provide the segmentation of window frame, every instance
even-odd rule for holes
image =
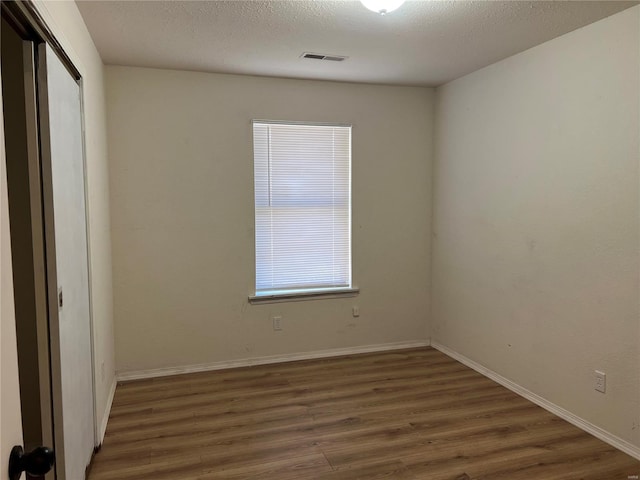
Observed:
[[[252,148],[253,182],[254,234],[253,252],[254,256],[253,269],[253,293],[248,297],[250,304],[263,303],[271,303],[297,301],[331,298],[353,297],[359,294],[359,288],[354,285],[353,272],[353,207],[352,203],[353,169],[353,147],[352,143],[353,125],[348,123],[276,120],[253,119],[251,123],[252,131]],[[296,125],[336,127],[350,128],[349,153],[349,265],[351,282],[349,286],[334,287],[294,288],[273,289],[268,291],[261,292],[256,289],[257,277],[257,270],[256,215],[256,199],[255,187],[256,183],[255,168],[255,138],[253,128],[256,123],[294,126]]]

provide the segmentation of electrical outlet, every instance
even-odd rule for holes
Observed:
[[[352,316],[354,317],[358,317],[360,316],[359,307],[357,306],[353,306],[352,309]]]
[[[595,378],[595,390],[600,392],[605,393],[606,389],[606,375],[604,372],[598,371],[597,370],[594,372]]]
[[[281,331],[282,329],[281,320],[282,322],[282,316],[278,315],[274,315],[273,317],[272,315],[273,329],[275,331]]]

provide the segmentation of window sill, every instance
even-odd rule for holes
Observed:
[[[288,293],[281,293],[265,295],[252,295],[248,297],[250,304],[261,304],[287,302],[326,299],[350,297],[358,296],[359,292],[359,288],[341,288],[339,289],[332,289],[312,291],[299,291]]]

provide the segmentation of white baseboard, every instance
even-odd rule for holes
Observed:
[[[431,346],[454,359],[480,373],[539,406],[601,440],[637,459],[640,460],[640,447],[636,446],[629,442],[601,428],[557,405],[538,395],[482,365],[449,348],[434,341],[431,341]]]
[[[413,341],[409,342],[401,342],[345,348],[339,348],[308,352],[268,356],[259,357],[192,365],[144,370],[117,372],[117,381],[126,381],[200,372],[259,365],[280,363],[301,360],[305,360],[366,353],[387,351],[403,349],[425,347],[429,345],[429,341]]]
[[[104,439],[109,418],[113,402],[117,384],[117,380],[115,376],[114,376],[107,401],[105,410],[102,414],[99,433],[99,441],[98,446],[102,445]]]

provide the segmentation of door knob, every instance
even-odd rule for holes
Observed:
[[[21,446],[14,446],[11,452],[9,462],[9,480],[19,480],[23,471],[32,476],[42,476],[50,471],[55,461],[54,451],[46,447],[38,447],[26,454]]]

